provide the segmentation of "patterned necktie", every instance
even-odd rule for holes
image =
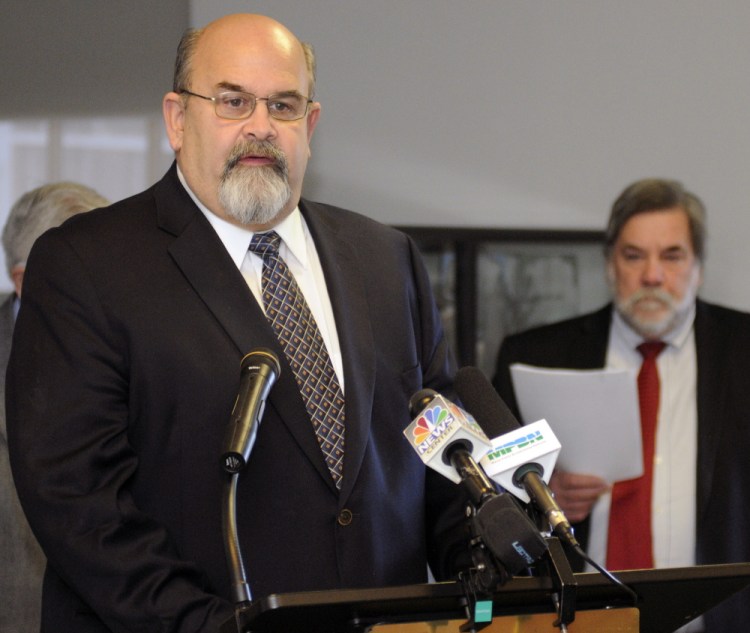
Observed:
[[[249,250],[263,258],[262,293],[266,316],[278,338],[293,371],[327,464],[337,488],[341,489],[343,472],[344,436],[344,398],[323,340],[313,315],[289,268],[279,254],[280,237],[275,231],[254,234]]]
[[[608,535],[607,567],[614,570],[633,569],[647,569],[653,567],[651,515],[654,453],[659,399],[659,376],[655,360],[667,344],[660,341],[648,341],[637,347],[644,359],[638,377],[639,404],[641,420],[644,471],[641,477],[617,483],[613,486]]]

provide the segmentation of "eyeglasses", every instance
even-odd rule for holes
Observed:
[[[179,92],[213,102],[216,115],[224,119],[239,120],[249,118],[254,111],[258,101],[265,101],[270,116],[276,120],[287,121],[299,120],[306,115],[309,105],[313,100],[296,92],[291,92],[274,94],[264,98],[258,97],[250,93],[235,91],[222,92],[215,97],[209,97],[198,94],[182,88]]]

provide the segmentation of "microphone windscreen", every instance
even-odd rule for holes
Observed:
[[[413,418],[417,416],[435,397],[439,395],[436,391],[426,388],[417,392],[410,398],[409,405],[410,416]]]
[[[543,555],[547,548],[547,544],[532,521],[508,493],[503,493],[492,498],[479,509],[475,519],[485,544],[510,574],[515,575],[531,565]]]
[[[484,375],[482,371],[475,367],[467,366],[459,369],[455,375],[454,388],[458,396],[465,407],[489,438],[495,438],[517,429],[521,426],[513,414]]]

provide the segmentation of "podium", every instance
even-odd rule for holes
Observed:
[[[275,594],[245,604],[237,610],[237,617],[223,625],[222,633],[363,633],[382,631],[460,631],[459,624],[469,621],[474,605],[460,582],[448,582],[368,589],[352,589]],[[670,633],[750,584],[750,563],[617,572],[617,577],[637,593],[638,601],[634,606],[632,597],[599,573],[575,573],[576,618],[569,627],[570,633],[612,631],[651,633]],[[493,622],[486,631],[560,631],[554,626],[556,587],[550,577],[514,577],[491,596]],[[621,623],[606,629],[586,622],[617,619],[619,614],[627,614]],[[496,629],[494,621],[509,618],[515,621],[514,628]],[[533,622],[534,617],[550,622],[538,628],[524,628],[518,623]],[[414,629],[410,623],[427,623],[421,629]],[[599,617],[596,621],[584,616],[594,613]],[[474,630],[482,630],[485,624],[478,624]]]

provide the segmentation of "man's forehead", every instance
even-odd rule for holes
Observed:
[[[300,41],[281,24],[271,21],[250,19],[258,16],[236,16],[250,18],[245,20],[239,19],[218,22],[205,28],[198,40],[195,51],[197,57],[214,55],[223,58],[250,59],[257,57],[275,56],[290,61],[304,60],[304,52]]]
[[[679,244],[686,242],[691,243],[690,223],[687,212],[681,207],[672,208],[641,212],[634,215],[624,223],[618,236],[617,241],[621,243],[633,241],[640,242],[644,241],[653,244],[668,243],[673,242]]]
[[[270,81],[278,83],[276,90],[300,89],[304,91],[307,84],[307,71],[303,55],[298,56],[291,52],[285,52],[272,49],[228,48],[224,51],[207,48],[202,51],[197,48],[192,67],[192,79],[204,84],[208,82],[212,87],[233,86],[233,89],[253,92],[259,88],[259,83]]]

